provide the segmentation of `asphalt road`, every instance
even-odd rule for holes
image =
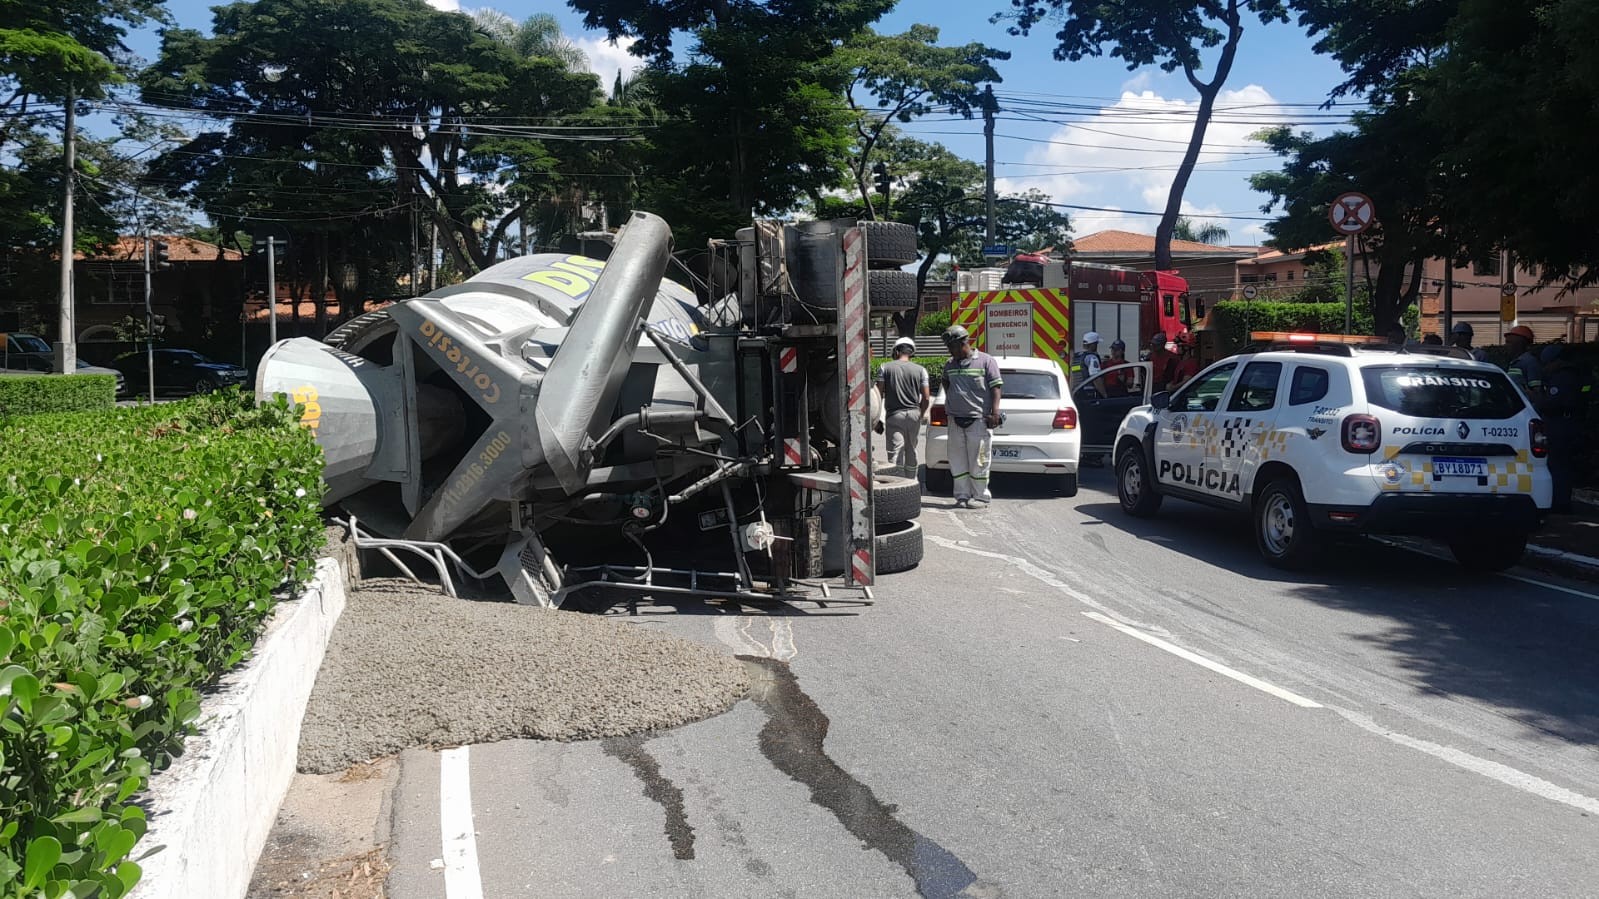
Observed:
[[[1172,500],[1152,522],[1121,515],[1107,470],[1088,470],[1075,500],[1032,494],[1027,482],[996,482],[993,509],[955,513],[947,499],[927,498],[928,560],[913,572],[885,578],[870,609],[640,608],[633,622],[750,655],[757,693],[717,719],[634,740],[571,744],[512,742],[406,755],[392,804],[391,899],[487,897],[748,896],[846,897],[1243,896],[1596,896],[1599,881],[1599,591],[1527,572],[1483,580],[1409,549],[1370,543],[1348,546],[1326,570],[1290,577],[1258,562],[1244,522]]]

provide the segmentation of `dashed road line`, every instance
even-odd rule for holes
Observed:
[[[446,899],[484,899],[477,853],[471,801],[469,747],[464,746],[440,752],[440,815]]]
[[[1199,655],[1160,638],[1119,622],[1099,613],[1086,611],[1081,614],[1091,619],[1107,625],[1148,644],[1219,674],[1304,708],[1323,708],[1321,704],[1292,692]]]

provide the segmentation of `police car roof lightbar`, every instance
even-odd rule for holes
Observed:
[[[1250,336],[1251,342],[1262,343],[1367,345],[1387,344],[1387,341],[1380,337],[1365,335],[1346,335],[1291,332],[1251,332]]]

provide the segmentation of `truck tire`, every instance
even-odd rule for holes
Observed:
[[[919,523],[912,521],[882,527],[877,534],[875,545],[876,571],[879,575],[905,571],[915,567],[922,561],[924,554],[923,532]]]
[[[1516,565],[1524,556],[1528,538],[1527,534],[1517,532],[1490,531],[1455,536],[1448,541],[1451,552],[1462,567],[1468,571],[1486,573],[1503,571]]]
[[[914,263],[919,257],[916,244],[918,234],[913,226],[894,222],[862,221],[858,223],[866,236],[868,267],[894,267]]]
[[[332,347],[359,355],[363,349],[377,339],[392,333],[398,328],[386,308],[360,315],[338,326],[324,338],[323,342]]]
[[[874,270],[868,272],[868,297],[872,311],[900,311],[915,308],[917,304],[916,277],[914,273],[896,270]]]
[[[901,523],[918,517],[921,510],[921,490],[917,479],[881,474],[876,474],[873,480],[874,520],[879,527]]]

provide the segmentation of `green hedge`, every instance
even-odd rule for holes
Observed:
[[[1346,311],[1343,303],[1304,303],[1253,301],[1225,301],[1214,304],[1210,322],[1219,332],[1223,352],[1233,352],[1247,344],[1249,332],[1257,331],[1291,331],[1340,334],[1344,331]],[[1355,308],[1354,313],[1354,334],[1372,334],[1375,326],[1369,309]]]
[[[132,802],[154,770],[179,753],[199,714],[200,692],[247,656],[278,592],[307,579],[322,539],[320,453],[284,400],[257,409],[249,396],[230,391],[174,404],[11,418],[0,448],[0,709],[0,897],[122,896],[141,876],[131,850],[146,830],[144,811]]]
[[[0,375],[0,418],[16,415],[97,410],[115,406],[115,378],[111,375],[89,374],[59,375],[39,374],[35,375]]]

